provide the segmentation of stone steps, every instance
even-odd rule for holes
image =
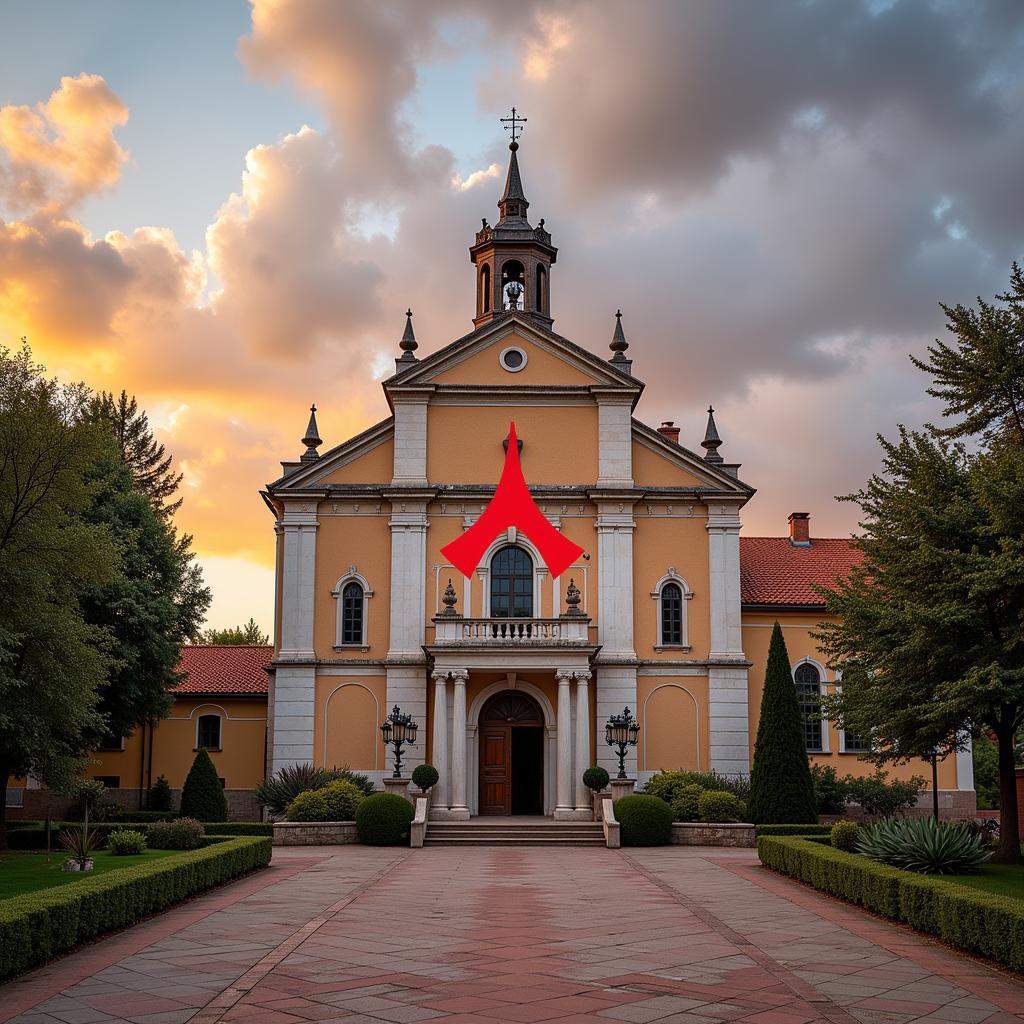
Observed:
[[[486,823],[475,820],[468,822],[430,822],[427,827],[424,846],[496,846],[500,847],[521,846],[605,846],[602,824],[594,822],[576,822]]]

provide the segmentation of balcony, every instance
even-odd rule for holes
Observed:
[[[441,615],[432,620],[435,626],[435,647],[511,648],[566,647],[585,647],[589,645],[588,627],[591,620],[584,615],[568,615],[556,618],[465,618],[455,615]]]

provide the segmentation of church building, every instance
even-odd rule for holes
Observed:
[[[820,716],[819,698],[842,684],[809,637],[824,608],[814,585],[833,583],[859,557],[847,540],[814,538],[807,513],[793,512],[785,537],[741,537],[743,510],[756,491],[732,460],[710,409],[699,453],[684,445],[673,423],[649,426],[636,416],[644,385],[633,373],[624,323],[609,311],[610,349],[594,351],[554,332],[557,249],[543,219],[532,226],[514,139],[497,222],[483,221],[472,242],[473,296],[466,294],[473,330],[428,356],[420,356],[409,312],[394,373],[382,383],[391,416],[323,453],[313,407],[301,454],[263,493],[276,529],[276,611],[268,713],[267,772],[300,762],[348,766],[381,781],[392,773],[391,751],[382,744],[381,722],[396,707],[417,721],[418,739],[404,754],[404,771],[428,761],[441,773],[431,804],[434,817],[458,820],[477,815],[542,814],[564,820],[590,816],[591,801],[580,777],[594,763],[616,775],[619,763],[603,732],[608,718],[628,708],[639,724],[638,744],[627,753],[626,772],[641,784],[658,770],[699,769],[730,775],[749,774],[772,624],[782,622],[807,723],[811,761],[833,765],[839,774],[868,774],[863,742]],[[441,552],[474,524],[491,501],[513,437],[531,497],[552,526],[583,552],[555,577],[532,536],[512,524],[495,535],[467,578]],[[974,813],[970,751],[939,765],[944,813]],[[920,762],[892,773],[931,775]]]

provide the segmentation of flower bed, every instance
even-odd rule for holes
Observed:
[[[62,886],[0,901],[0,979],[41,963],[79,943],[113,929],[124,927],[204,890],[223,883],[269,863],[272,851],[271,840],[264,837],[242,837],[222,840],[207,847],[170,856],[155,862],[119,869],[97,877],[85,877]]]
[[[935,935],[956,948],[991,958],[1018,971],[1024,971],[1024,900],[989,894],[939,876],[926,876],[876,863],[854,853],[843,852],[806,838],[759,835],[757,842],[758,855],[763,865],[806,883],[823,892],[854,903],[880,915],[903,922],[920,931]]]

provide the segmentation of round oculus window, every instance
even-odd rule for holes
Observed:
[[[524,368],[527,362],[527,355],[522,349],[515,347],[509,347],[502,351],[499,358],[501,364],[504,369],[510,372],[519,372]]]

